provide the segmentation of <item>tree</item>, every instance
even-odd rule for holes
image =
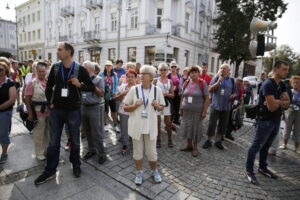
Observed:
[[[251,36],[249,28],[250,27],[250,23],[253,17],[258,17],[264,20],[269,20],[274,21],[278,18],[280,18],[285,11],[287,6],[282,0],[216,0],[217,6],[219,11],[219,15],[214,21],[218,28],[217,32],[215,33],[214,38],[217,42],[216,52],[220,53],[220,60],[230,60],[231,64],[235,63],[235,77],[238,77],[239,66],[242,61],[251,59],[251,57],[248,48],[250,42]]]
[[[275,60],[275,61],[279,60],[283,60],[289,63],[290,68],[288,76],[289,78],[291,75],[295,75],[300,72],[300,55],[299,55],[293,51],[293,49],[287,45],[282,45],[276,49]],[[267,73],[271,71],[272,69],[273,63],[274,51],[272,51],[271,53],[270,51],[270,56],[263,59],[263,63],[264,69]]]
[[[2,57],[11,58],[12,56],[12,54],[8,52],[0,52],[0,57]]]

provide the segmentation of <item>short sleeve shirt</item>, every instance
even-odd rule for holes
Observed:
[[[7,78],[4,83],[0,85],[0,105],[4,103],[9,100],[9,89],[12,87],[14,87],[14,83],[9,79]],[[9,111],[7,110],[12,110],[13,106],[12,104],[11,106],[4,110],[0,110],[0,112]]]

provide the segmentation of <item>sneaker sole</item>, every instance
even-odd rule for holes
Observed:
[[[269,178],[276,179],[278,179],[278,177],[275,177],[267,173],[266,173],[259,171],[258,170],[259,173]]]
[[[43,181],[38,183],[35,183],[35,185],[40,185],[56,177],[54,176],[56,175],[53,175],[49,177]]]
[[[257,183],[253,182],[249,176],[248,176],[246,172],[245,175],[249,182],[254,185],[259,185],[259,183]]]

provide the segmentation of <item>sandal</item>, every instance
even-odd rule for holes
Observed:
[[[174,146],[173,142],[171,141],[173,140],[169,140],[168,142],[168,146],[169,148],[173,148]]]
[[[180,151],[192,151],[194,149],[191,147],[188,146],[181,148]]]
[[[157,146],[157,148],[161,148],[161,141],[159,140],[157,140],[156,148]]]

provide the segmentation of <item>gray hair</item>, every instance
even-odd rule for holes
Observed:
[[[169,66],[165,63],[160,63],[158,67],[158,70],[165,69],[169,70]]]
[[[140,68],[140,72],[141,74],[144,73],[148,73],[154,78],[156,74],[156,68],[150,65],[144,65]]]
[[[84,61],[83,65],[85,66],[85,65],[90,68],[90,69],[95,70],[95,63],[92,62],[88,60],[89,61]]]
[[[220,66],[220,68],[225,67],[226,67],[230,70],[231,69],[229,64],[225,64],[227,63],[223,64]]]

